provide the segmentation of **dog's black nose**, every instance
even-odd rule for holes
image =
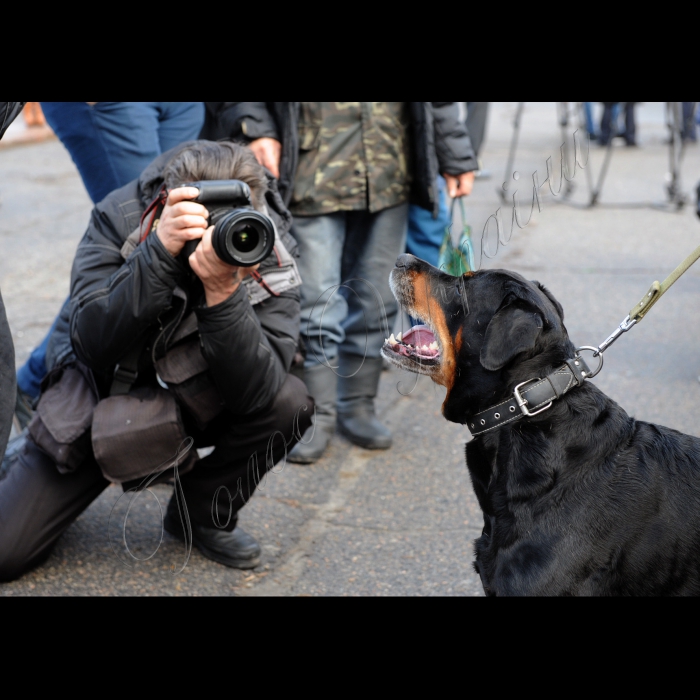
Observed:
[[[415,256],[408,254],[401,254],[397,259],[395,265],[398,268],[406,268],[410,267],[412,263],[416,260]]]

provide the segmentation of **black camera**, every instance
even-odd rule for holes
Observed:
[[[260,263],[271,253],[274,246],[274,227],[271,219],[253,208],[249,186],[244,182],[237,180],[213,180],[186,183],[180,186],[193,187],[199,189],[199,195],[191,201],[199,202],[205,206],[209,212],[208,226],[213,225],[212,244],[219,258],[230,265],[249,267]],[[187,242],[183,253],[188,258],[200,242],[196,240]]]

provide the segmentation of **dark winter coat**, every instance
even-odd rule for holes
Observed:
[[[0,452],[4,454],[11,428],[16,396],[16,380],[14,347],[10,330],[6,316],[2,298],[0,294]]]
[[[121,251],[127,238],[139,227],[140,217],[162,184],[161,172],[173,152],[167,152],[156,159],[137,180],[115,191],[94,207],[88,228],[78,247],[72,269],[70,306],[65,306],[49,345],[47,358],[49,368],[70,359],[72,352],[102,380],[102,390],[107,391],[116,366],[137,343],[147,345],[139,366],[139,382],[156,382],[153,360],[163,356],[177,322],[193,309],[197,317],[202,353],[208,364],[210,373],[227,409],[236,414],[250,414],[270,404],[285,380],[296,349],[299,325],[299,299],[298,288],[251,306],[243,283],[228,300],[209,308],[204,305],[203,287],[184,261],[169,254],[155,233],[151,233],[124,261]],[[297,245],[288,232],[291,220],[271,177],[266,203],[284,244],[293,255]],[[264,276],[266,266],[273,264],[274,252],[260,267],[259,272]],[[184,290],[184,300],[176,288]]]
[[[19,114],[26,103],[24,102],[0,102],[0,140],[7,129],[14,120]]]
[[[5,449],[10,432],[16,397],[16,383],[14,347],[10,330],[6,316],[3,301],[0,295],[0,453],[4,454]],[[15,118],[20,113],[25,102],[0,102],[0,139]]]
[[[437,216],[439,202],[436,187],[437,174],[457,175],[477,169],[477,162],[465,124],[459,118],[458,102],[409,102],[411,116],[413,179],[411,195],[411,202],[431,211]],[[205,123],[200,137],[212,140],[227,139],[250,141],[264,137],[276,138],[283,145],[280,166],[279,189],[284,201],[288,205],[292,195],[298,156],[298,136],[299,102],[207,102]]]

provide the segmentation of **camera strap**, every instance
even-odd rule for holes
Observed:
[[[168,191],[164,182],[157,192],[156,196],[146,208],[141,217],[139,225],[139,229],[141,232],[139,243],[143,242],[152,228],[160,209],[164,207],[166,201],[168,196]],[[150,214],[150,219],[145,229],[143,227],[144,222]]]
[[[139,360],[146,346],[145,340],[136,344],[116,366],[114,372],[109,394],[110,396],[121,395],[125,395],[129,393],[138,376]]]
[[[249,275],[271,295],[276,297],[280,297],[280,293],[275,291],[267,284],[265,280],[260,274],[257,270],[250,270]],[[279,261],[279,255],[278,258]]]

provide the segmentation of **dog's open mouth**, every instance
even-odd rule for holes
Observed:
[[[399,333],[395,338],[393,334],[384,342],[382,352],[390,359],[403,357],[411,359],[423,365],[438,365],[440,358],[440,349],[434,333],[425,325],[416,325],[404,334]]]

